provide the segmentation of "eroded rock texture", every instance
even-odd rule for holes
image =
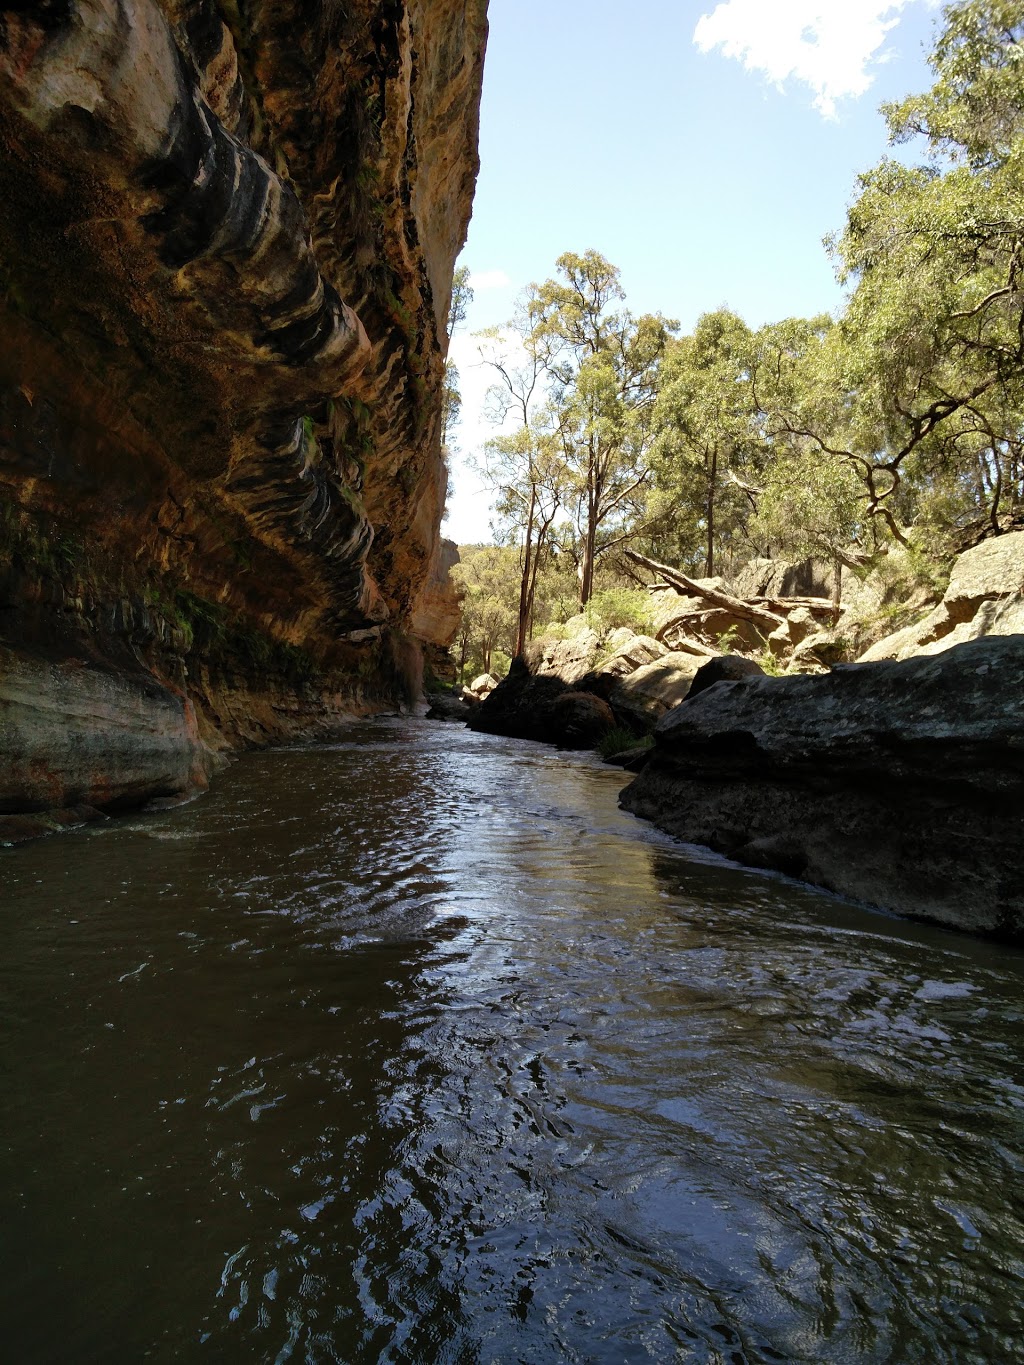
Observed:
[[[897,911],[959,927],[1024,940],[1024,875],[1020,860],[1024,829],[1024,636],[976,640],[931,657],[841,667],[827,676],[748,679],[718,682],[665,715],[656,728],[654,755],[622,797],[624,806],[683,839],[709,846],[747,864],[771,868]]]
[[[475,178],[477,114],[486,32],[486,0],[254,0],[53,0],[0,3],[0,520],[0,643],[35,666],[63,669],[70,659],[106,675],[144,676],[191,708],[207,748],[307,731],[343,708],[380,705],[415,691],[420,642],[438,645],[453,620],[438,529],[445,496],[439,400],[453,264],[466,232]],[[40,718],[37,790],[19,787],[21,807],[42,806],[64,778],[59,735],[48,750]],[[17,750],[11,698],[0,714],[0,753]],[[11,809],[15,784],[0,769],[0,800]]]

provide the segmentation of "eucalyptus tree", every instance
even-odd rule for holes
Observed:
[[[653,417],[652,467],[654,480],[650,505],[654,513],[666,510],[675,521],[678,550],[682,558],[695,558],[700,546],[703,572],[710,577],[716,573],[720,540],[737,532],[748,516],[754,491],[749,480],[758,476],[764,455],[764,435],[754,395],[754,337],[741,318],[726,309],[702,315],[692,333],[670,343],[662,368],[661,382]]]
[[[889,158],[863,177],[843,235],[832,243],[841,279],[852,287],[846,314],[825,344],[832,373],[831,397],[814,413],[794,411],[788,427],[828,456],[848,462],[861,480],[867,522],[906,543],[907,527],[899,513],[915,509],[915,490],[904,482],[952,488],[949,477],[955,467],[977,477],[977,495],[994,523],[1004,498],[1010,506],[1021,503],[1020,388],[1024,358],[1024,14],[1018,0],[966,0],[944,10],[944,26],[929,60],[937,80],[930,91],[884,108],[893,142],[923,142],[923,160],[913,167]]]
[[[451,435],[460,418],[462,406],[458,368],[452,360],[446,360],[444,373],[442,395],[442,444],[447,452],[451,445]],[[465,321],[469,305],[473,302],[474,292],[470,284],[470,272],[467,266],[460,266],[455,272],[453,279],[452,295],[446,322],[446,334],[449,345],[457,327]]]
[[[486,414],[497,427],[512,427],[487,441],[482,472],[498,493],[496,531],[501,539],[514,541],[521,549],[517,623],[514,654],[521,654],[529,637],[534,616],[538,579],[554,524],[561,507],[563,484],[561,464],[551,435],[546,380],[551,361],[550,346],[538,330],[539,310],[536,286],[531,286],[520,301],[513,320],[503,328],[492,328],[478,334],[480,360],[494,371],[495,381],[487,392]]]
[[[479,335],[481,360],[495,372],[488,399],[489,415],[503,430],[487,443],[484,469],[498,493],[499,529],[522,546],[517,652],[525,645],[534,611],[539,573],[555,548],[576,559],[581,606],[592,597],[597,562],[629,535],[650,471],[647,463],[658,368],[672,326],[664,318],[646,315],[636,319],[620,305],[624,298],[617,269],[596,252],[566,253],[557,260],[557,277],[528,287],[510,323]]]
[[[574,533],[571,542],[578,559],[581,606],[592,597],[598,561],[631,535],[650,473],[649,458],[660,364],[670,335],[678,325],[659,315],[634,316],[621,305],[625,298],[618,269],[594,250],[582,254],[566,253],[557,259],[557,275],[536,288],[536,337],[545,346],[549,394],[546,421],[557,442],[562,468],[565,508]]]

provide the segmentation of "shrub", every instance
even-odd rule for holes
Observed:
[[[597,747],[600,755],[604,758],[631,748],[640,747],[649,748],[653,743],[653,739],[650,735],[639,737],[633,732],[625,727],[617,726],[607,732],[601,739]]]
[[[608,630],[624,626],[643,634],[650,630],[652,619],[652,604],[648,593],[642,589],[610,588],[595,594],[587,605],[586,612],[588,622],[594,629]]]

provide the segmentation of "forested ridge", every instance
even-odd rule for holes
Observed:
[[[463,627],[455,649],[461,669],[490,668],[521,651],[531,635],[584,609],[603,624],[630,622],[644,609],[636,589],[649,578],[626,556],[629,549],[697,576],[728,576],[754,557],[814,557],[841,573],[868,573],[896,549],[904,572],[938,583],[955,552],[1024,523],[1024,13],[1014,0],[966,0],[946,7],[929,60],[935,79],[930,91],[883,107],[893,151],[859,179],[844,229],[825,242],[847,294],[840,315],[785,319],[754,329],[727,307],[702,315],[688,335],[671,318],[630,313],[617,269],[595,250],[561,255],[553,277],[527,288],[509,325],[478,335],[480,357],[494,372],[490,401],[496,432],[481,463],[496,493],[497,547],[464,547],[456,573],[465,592]],[[457,412],[457,388],[452,382],[450,416]]]

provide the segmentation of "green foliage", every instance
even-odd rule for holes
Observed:
[[[739,636],[739,626],[734,624],[718,636],[717,641],[717,648],[721,654],[730,654],[734,652]]]
[[[542,566],[574,567],[583,604],[609,584],[598,579],[623,543],[696,575],[727,572],[760,554],[821,558],[838,567],[883,563],[890,548],[903,554],[909,593],[938,585],[952,552],[978,535],[1024,524],[1024,11],[1016,0],[961,0],[947,6],[931,58],[933,88],[884,109],[892,141],[919,153],[916,165],[889,157],[862,176],[844,229],[829,245],[849,294],[841,317],[788,318],[754,330],[727,308],[704,314],[688,336],[673,338],[674,326],[658,315],[635,318],[626,310],[618,271],[595,251],[560,256],[555,277],[528,289],[512,326],[516,348],[502,331],[481,337],[482,358],[495,368],[494,415],[507,423],[488,449],[504,538],[521,545],[518,609],[520,643],[545,616],[535,603]],[[545,619],[565,620],[564,607]]]
[[[766,646],[752,656],[755,661],[767,676],[783,676],[786,670],[783,661]]]
[[[452,578],[462,591],[462,615],[458,634],[453,648],[460,682],[484,672],[491,672],[498,655],[511,658],[514,648],[516,621],[514,608],[519,572],[517,551],[505,547],[483,546],[479,547],[460,547],[460,562],[451,570]]]
[[[597,631],[605,631],[621,627],[628,627],[641,634],[650,631],[652,620],[652,604],[647,591],[618,587],[612,587],[596,592],[587,605],[586,616],[588,623]]]

